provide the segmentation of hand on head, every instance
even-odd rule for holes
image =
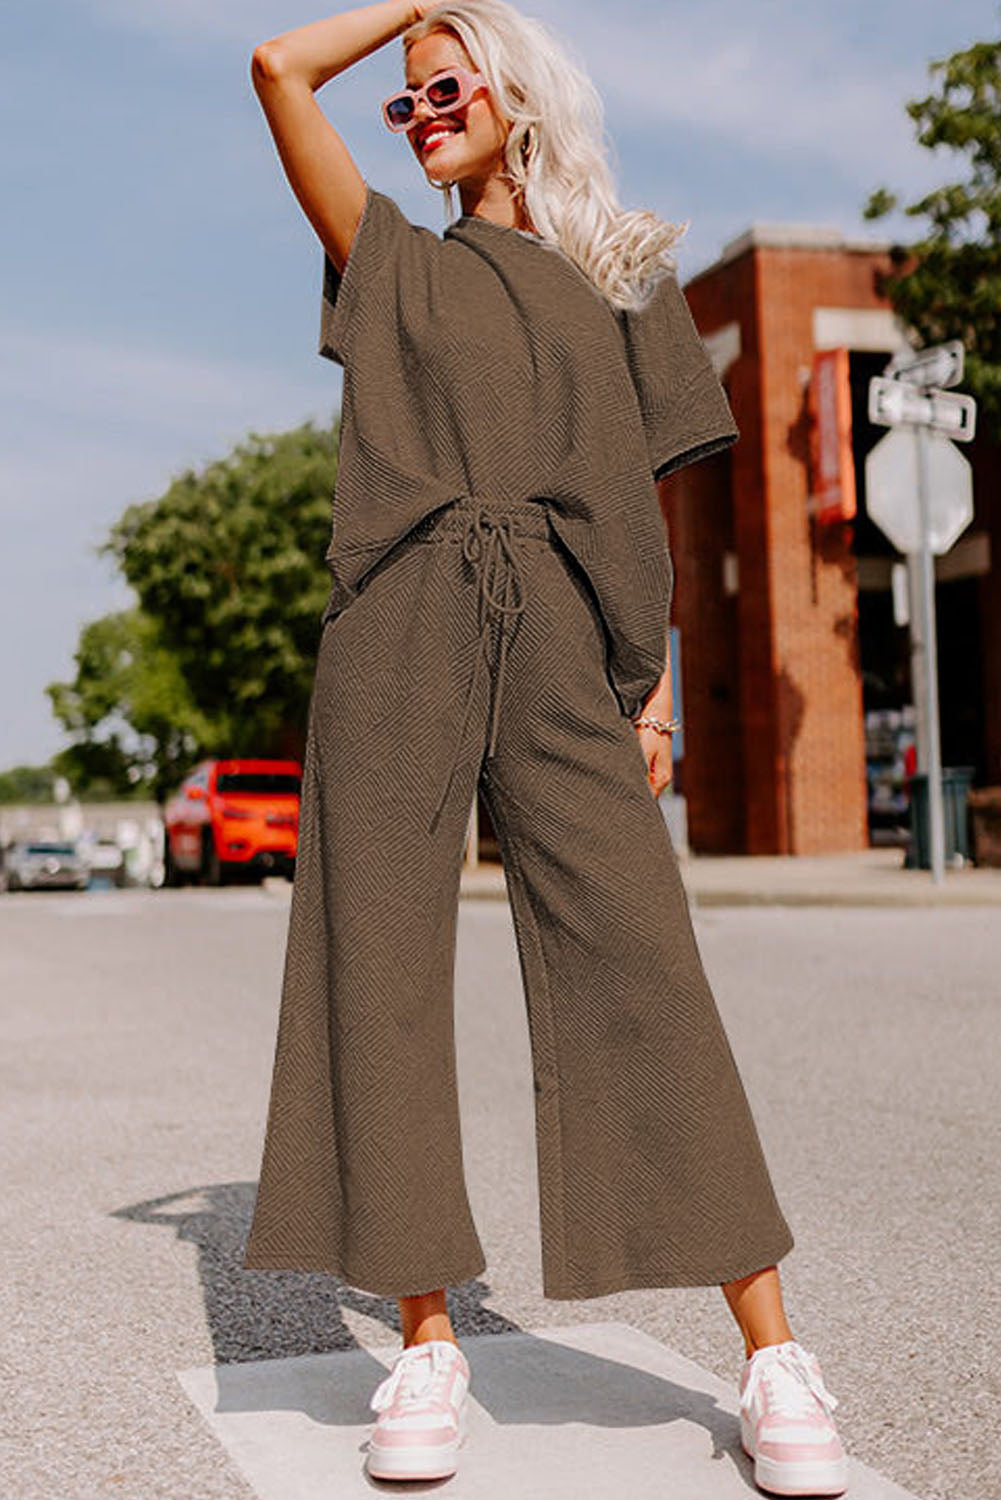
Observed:
[[[447,0],[413,0],[414,21],[424,19],[429,12],[437,8],[442,4],[447,3]]]

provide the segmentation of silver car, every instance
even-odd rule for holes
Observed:
[[[86,890],[90,880],[90,867],[75,843],[69,841],[37,840],[15,842],[7,847],[4,854],[3,885],[10,891],[47,888]]]

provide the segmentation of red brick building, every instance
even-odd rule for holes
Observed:
[[[911,701],[907,627],[894,624],[889,570],[899,554],[865,514],[864,456],[886,431],[867,422],[867,382],[905,342],[900,324],[876,288],[877,272],[890,269],[889,247],[810,227],[758,225],[727,246],[718,260],[685,284],[690,307],[728,394],[742,436],[735,447],[674,475],[665,498],[676,580],[673,622],[679,634],[684,735],[675,786],[686,798],[688,841],[697,852],[808,853],[865,848],[870,841],[865,712]],[[963,448],[975,465],[976,518],[951,551],[936,561],[943,765],[974,765],[976,785],[1001,783],[1001,609],[997,559],[1001,558],[997,451],[979,438]],[[823,525],[811,512],[809,383],[815,351],[840,347],[849,350],[853,456],[858,510],[855,520]]]

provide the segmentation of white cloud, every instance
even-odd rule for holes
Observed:
[[[638,125],[680,125],[788,161],[812,160],[850,178],[890,180],[903,186],[924,180],[926,156],[917,146],[903,104],[927,83],[925,30],[911,0],[888,0],[877,19],[868,0],[834,6],[817,0],[755,0],[752,4],[707,0],[699,7],[673,0],[627,0],[613,8],[566,0],[538,0],[530,11],[553,29],[592,76],[617,117]],[[114,24],[201,46],[207,38],[253,44],[297,24],[273,0],[181,0],[86,0],[93,13]],[[955,47],[963,44],[962,22],[979,8],[976,0],[950,5],[957,26]],[[350,103],[355,103],[359,74],[350,68],[337,83]],[[363,60],[365,69],[384,66],[389,59],[379,52]],[[983,0],[984,26],[992,24],[992,5]]]
[[[624,22],[622,6],[612,13],[553,0],[550,8],[617,116],[636,126],[685,126],[703,136],[732,142],[744,156],[757,151],[785,162],[813,162],[846,178],[908,182],[920,178],[927,155],[914,145],[912,124],[904,110],[905,101],[926,86],[926,61],[917,38],[899,46],[895,58],[889,61],[871,36],[867,45],[853,45],[838,29],[833,18],[852,8],[789,4],[787,0],[756,0],[753,5],[716,4],[679,10],[663,6],[632,23]]]

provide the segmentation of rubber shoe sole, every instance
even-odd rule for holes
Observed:
[[[465,1401],[460,1411],[457,1436],[453,1441],[430,1450],[426,1446],[386,1449],[369,1447],[365,1467],[371,1478],[406,1480],[420,1480],[446,1478],[455,1474],[458,1467],[458,1452],[464,1441],[467,1423],[467,1405]]]
[[[742,1414],[740,1419],[741,1445],[746,1454],[754,1461],[754,1478],[756,1484],[772,1493],[787,1496],[818,1496],[841,1495],[847,1488],[847,1459],[808,1461],[793,1463],[772,1459],[765,1455],[756,1456],[753,1445],[753,1432],[750,1424]]]

